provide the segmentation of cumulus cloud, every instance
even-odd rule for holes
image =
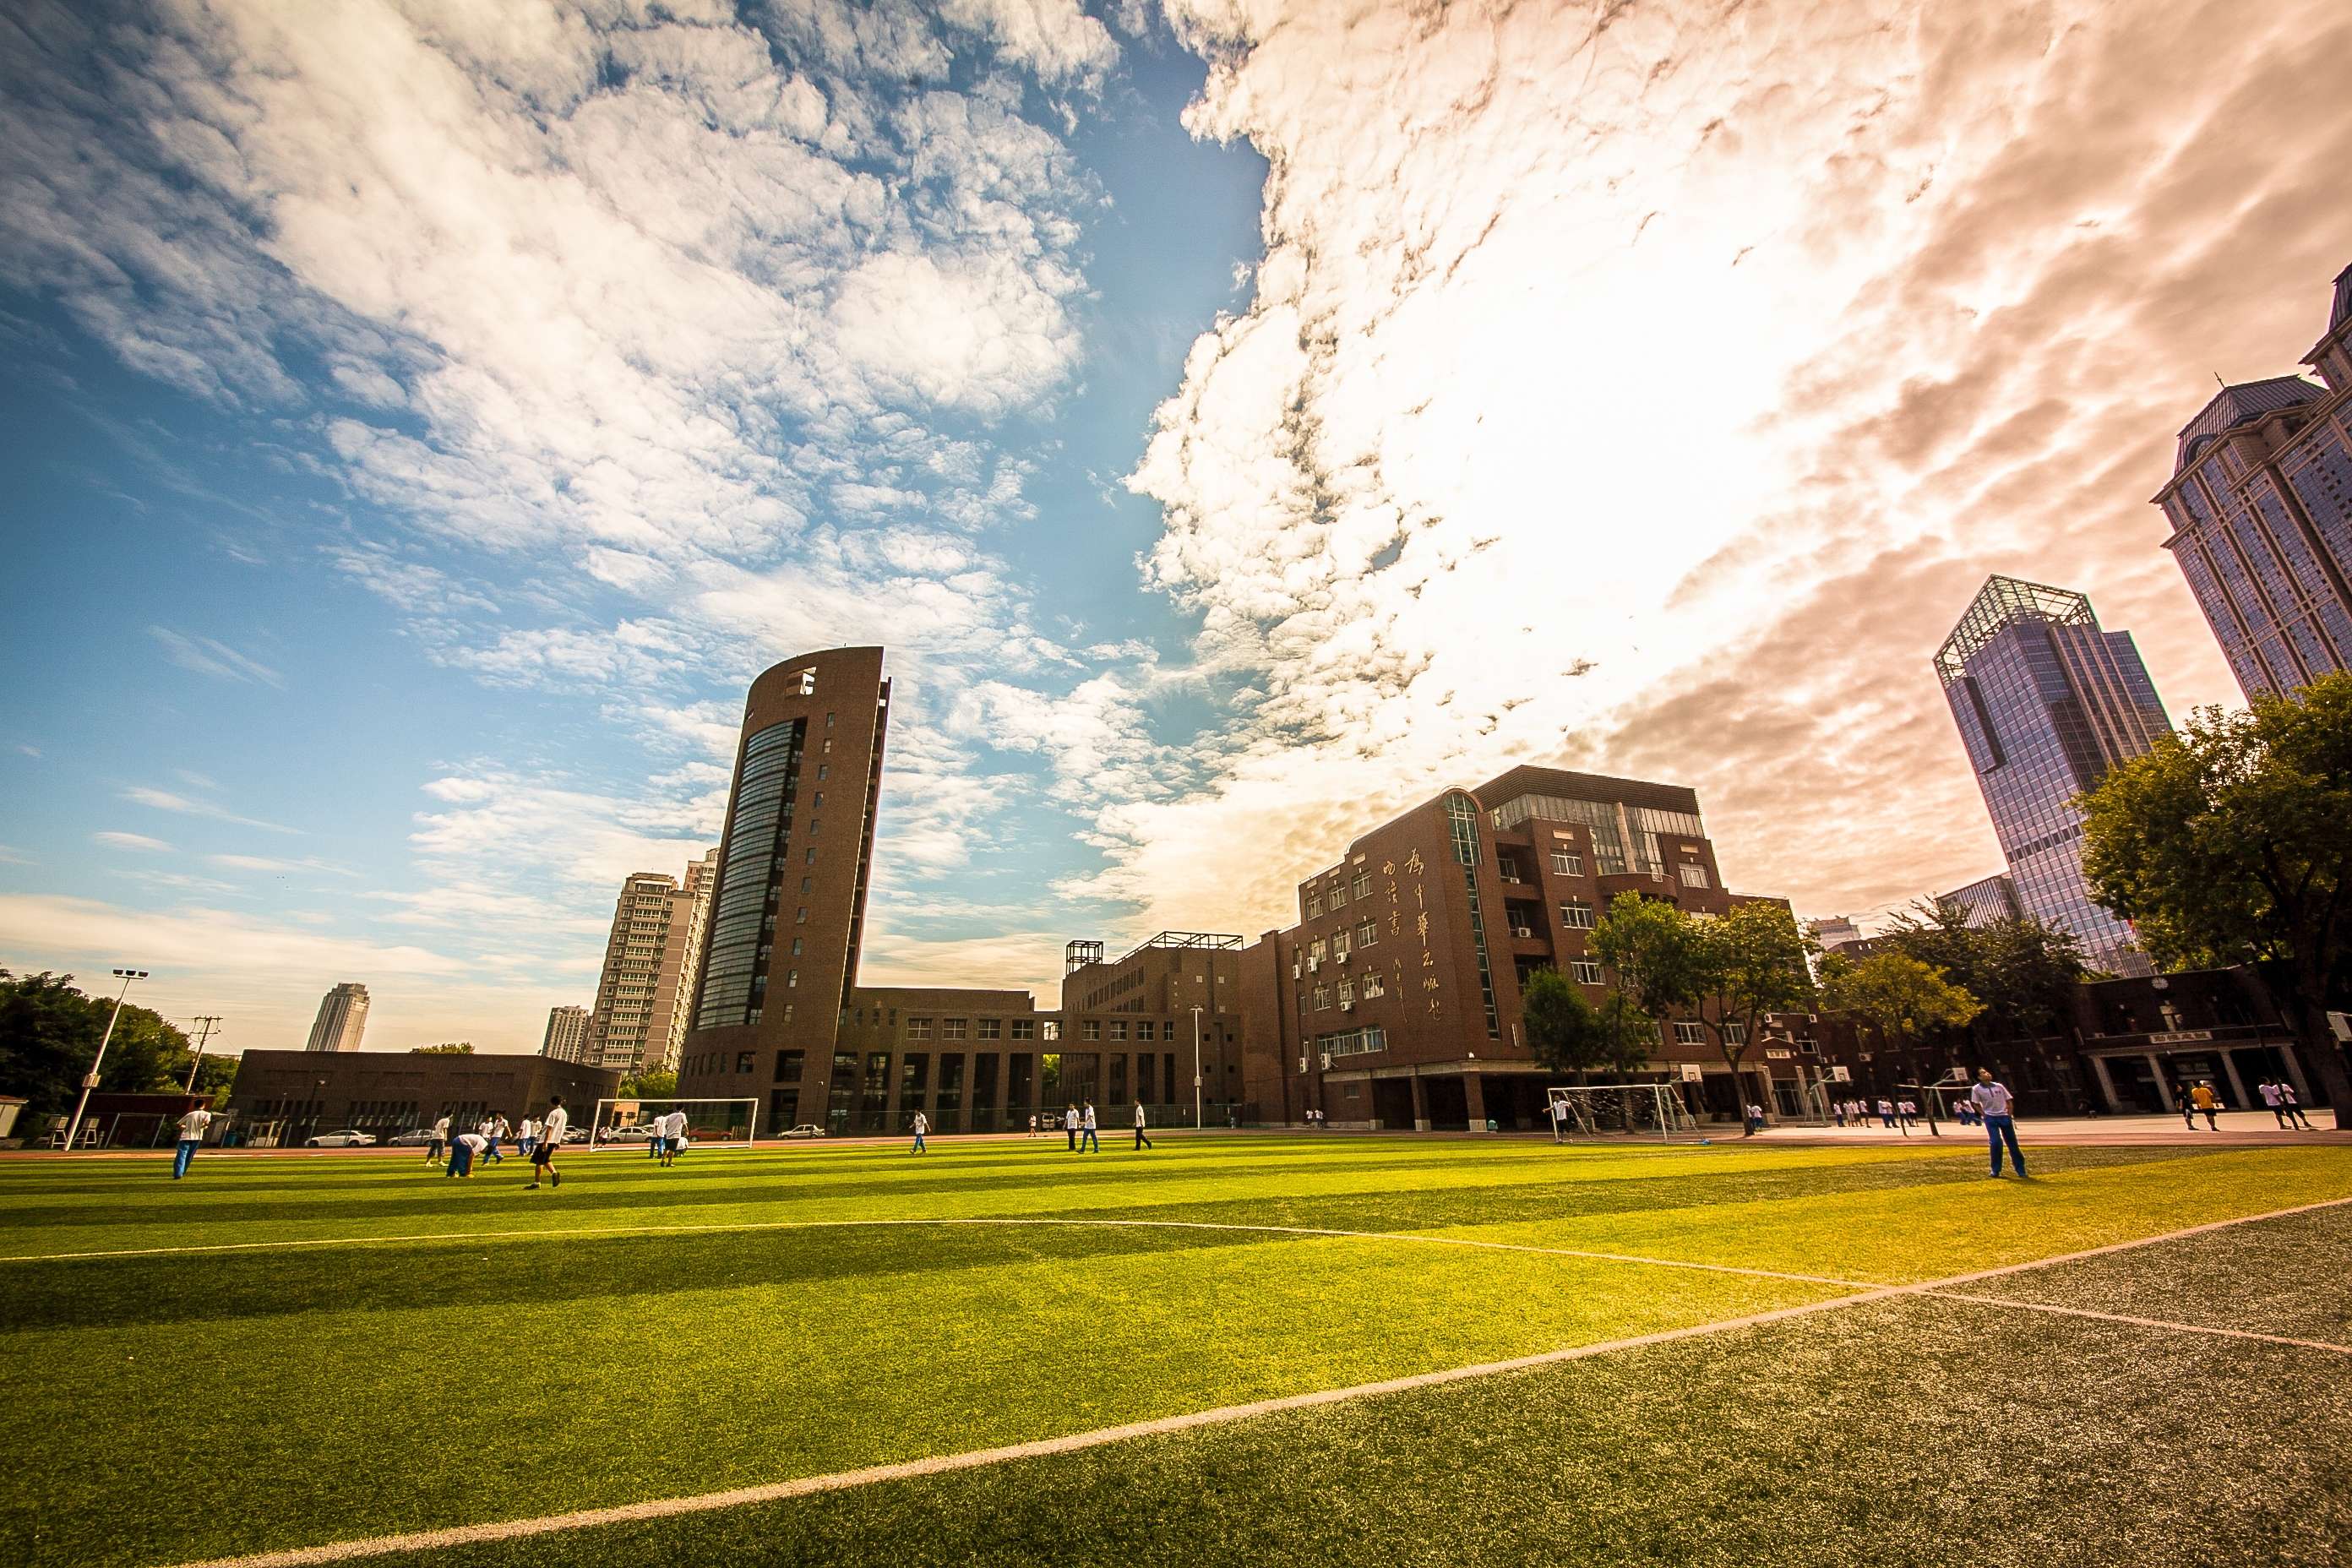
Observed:
[[[2109,625],[2135,629],[2174,706],[2233,695],[2145,500],[2168,473],[2168,437],[2210,391],[2210,373],[2275,374],[2313,338],[2348,246],[2340,201],[2352,117],[2326,67],[2352,44],[2352,19],[2315,0],[2247,15],[2219,4],[1920,8],[1858,27],[1849,7],[1728,4],[1286,7],[1257,0],[1171,0],[1178,32],[1213,64],[1189,122],[1201,136],[1247,139],[1271,160],[1255,296],[1197,343],[1130,484],[1166,510],[1149,578],[1202,617],[1202,667],[1231,673],[1235,704],[1207,791],[1118,804],[1101,819],[1118,851],[1085,888],[1174,909],[1230,885],[1271,922],[1297,876],[1399,805],[1536,759],[1697,784],[1733,876],[1817,907],[1880,902],[1992,870],[1991,841],[1927,658],[1988,570],[2016,571],[2090,590]]]

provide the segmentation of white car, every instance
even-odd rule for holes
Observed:
[[[826,1135],[824,1128],[816,1124],[797,1124],[781,1136],[785,1138],[797,1139],[822,1138]]]
[[[317,1134],[306,1139],[306,1147],[322,1148],[374,1146],[379,1141],[372,1134],[355,1130],[345,1130]]]

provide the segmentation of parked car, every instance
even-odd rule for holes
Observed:
[[[608,1143],[636,1142],[649,1142],[654,1135],[650,1125],[634,1125],[604,1128],[601,1132],[599,1141]]]
[[[825,1136],[825,1129],[816,1124],[804,1123],[794,1126],[782,1136],[793,1139],[820,1138]]]
[[[435,1140],[431,1127],[419,1127],[400,1133],[388,1140],[388,1146],[402,1147],[429,1147]]]
[[[317,1134],[306,1139],[306,1146],[319,1148],[374,1146],[379,1141],[372,1134],[355,1130],[342,1130]]]

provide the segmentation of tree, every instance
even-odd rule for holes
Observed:
[[[1916,1051],[1921,1036],[1932,1028],[1965,1026],[1982,1011],[1982,1004],[1966,989],[1951,984],[1945,971],[1903,952],[1892,950],[1876,952],[1857,962],[1833,952],[1822,961],[1822,1005],[1874,1030],[1887,1047],[1900,1049],[1915,1084],[1920,1084],[1931,1132],[1938,1133],[1932,1094],[1927,1094]]]
[[[2068,1058],[2051,1049],[2053,1037],[2062,1035],[2072,1012],[2074,986],[2091,975],[2083,961],[2079,941],[2073,933],[2030,917],[2002,918],[1974,926],[1958,907],[1923,899],[1896,915],[1877,943],[1945,971],[1950,982],[1969,991],[1983,1004],[1984,1010],[1967,1028],[1967,1040],[1979,1061],[1997,1045],[2023,1041],[2048,1077],[2069,1078],[2073,1069]]]
[[[1553,1070],[1586,1074],[1596,1071],[1621,1075],[1640,1070],[1648,1062],[1656,1026],[1623,992],[1615,992],[1598,1008],[1584,996],[1581,988],[1548,966],[1536,971],[1522,988],[1523,1026],[1532,1055]]]
[[[625,1079],[618,1089],[621,1098],[655,1099],[675,1098],[677,1085],[677,1075],[674,1072],[650,1072]]]
[[[1814,988],[1809,965],[1810,946],[1786,904],[1759,900],[1735,904],[1724,917],[1695,922],[1699,957],[1696,973],[1699,1016],[1712,1033],[1735,1084],[1738,1084],[1744,1057],[1759,1041],[1765,1015],[1796,1010],[1813,1003]]]
[[[451,1042],[412,1047],[412,1054],[472,1054],[476,1048],[470,1041]]]
[[[2095,898],[2136,925],[2143,944],[2159,963],[2174,965],[2249,964],[2272,987],[2335,1111],[2337,1129],[2352,1128],[2352,1078],[2324,1016],[2348,958],[2347,883],[2352,869],[2352,673],[2323,676],[2294,698],[2263,694],[2243,711],[2202,708],[2149,751],[2114,768],[2080,803],[2086,815],[2084,868]]]
[[[26,1096],[27,1119],[69,1111],[81,1079],[95,1058],[115,1005],[113,996],[88,996],[71,984],[74,976],[46,972],[21,977],[0,968],[0,1089]],[[185,1034],[148,1008],[123,1005],[101,1069],[100,1089],[117,1092],[166,1091],[184,1084],[193,1055]]]

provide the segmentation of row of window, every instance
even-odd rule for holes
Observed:
[[[1341,978],[1335,987],[1328,984],[1315,986],[1312,993],[1312,1007],[1317,1010],[1327,1010],[1332,1005],[1335,994],[1338,1005],[1344,1008],[1352,1005],[1360,997],[1367,1000],[1381,997],[1385,994],[1385,979],[1376,969],[1360,975]]]
[[[1336,877],[1328,889],[1311,888],[1301,889],[1305,917],[1310,919],[1320,917],[1328,910],[1334,911],[1348,906],[1351,898],[1358,902],[1371,896],[1372,882],[1370,873],[1367,870],[1358,872],[1348,881]]]
[[[1345,960],[1353,950],[1371,947],[1379,943],[1378,921],[1369,919],[1358,923],[1351,934],[1344,930],[1328,938],[1317,938],[1309,944],[1308,956],[1318,965],[1328,957],[1336,960]]]
[[[989,1016],[969,1021],[960,1016],[938,1019],[939,1037],[950,1040],[971,1038],[992,1040],[1005,1037],[1006,1020]],[[1040,1020],[1033,1018],[1010,1019],[1010,1038],[1016,1040],[1033,1040],[1037,1038]],[[908,1039],[928,1039],[931,1037],[934,1021],[930,1016],[910,1016],[907,1021],[905,1034]]]

